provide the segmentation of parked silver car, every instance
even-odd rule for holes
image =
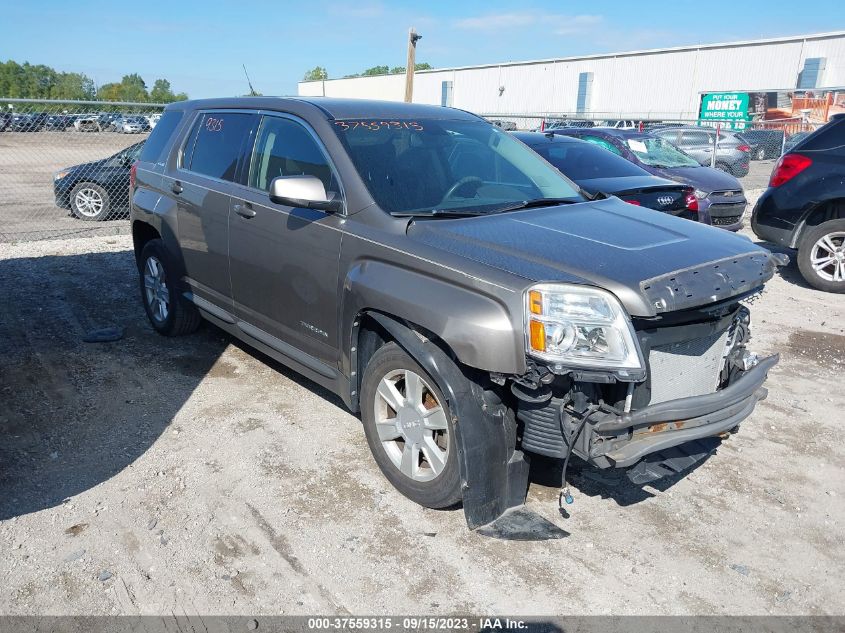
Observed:
[[[668,141],[691,156],[704,166],[711,166],[714,150],[715,152],[715,167],[738,177],[742,177],[748,174],[750,158],[751,146],[737,133],[725,130],[717,130],[711,127],[683,126],[667,127],[651,130],[651,133]]]

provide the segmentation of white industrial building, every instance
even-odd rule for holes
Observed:
[[[449,105],[488,116],[504,115],[561,114],[598,118],[692,119],[698,117],[700,93],[724,91],[766,92],[806,89],[842,88],[845,84],[845,31],[807,35],[530,61],[419,71],[415,74],[413,101],[420,103]],[[405,76],[401,74],[339,79],[298,83],[299,95],[403,100]]]

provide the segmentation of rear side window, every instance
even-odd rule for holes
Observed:
[[[278,117],[267,116],[263,118],[252,159],[249,178],[249,186],[268,192],[273,179],[282,176],[309,175],[319,178],[327,191],[338,191],[338,187],[326,158],[315,140],[303,126],[291,120]]]
[[[140,155],[139,160],[144,162],[157,163],[162,159],[162,155],[170,140],[183,115],[183,111],[167,111],[161,117],[145,143]]]
[[[555,143],[537,149],[550,163],[556,167],[565,175],[574,180],[590,179],[608,177],[644,176],[648,174],[628,160],[588,143]]]
[[[621,156],[621,151],[611,142],[599,137],[588,135],[586,135],[581,138],[585,141],[591,143],[616,154]]]
[[[255,115],[247,113],[217,112],[203,113],[198,120],[186,147],[183,168],[196,173],[211,177],[234,182],[236,176],[238,161],[253,124]]]

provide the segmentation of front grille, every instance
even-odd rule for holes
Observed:
[[[738,214],[737,216],[715,217],[711,218],[712,225],[717,226],[726,226],[735,224],[739,222],[742,216]]]
[[[707,336],[651,348],[649,355],[651,394],[650,405],[680,398],[702,395],[714,392],[718,386],[728,333],[726,330]]]

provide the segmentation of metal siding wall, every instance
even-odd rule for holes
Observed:
[[[593,72],[591,111],[596,117],[697,117],[700,92],[713,91],[793,88],[805,57],[824,57],[828,60],[819,85],[831,87],[845,86],[845,36],[827,38],[628,55],[622,56],[423,72],[415,75],[414,102],[440,105],[442,81],[453,81],[453,106],[483,114],[572,113],[576,111],[579,73]],[[325,81],[326,96],[400,100],[404,98],[404,74]],[[299,83],[299,95],[318,95],[322,93],[321,82]]]

